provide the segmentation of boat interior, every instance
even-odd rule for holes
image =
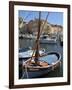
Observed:
[[[23,64],[24,68],[25,66],[29,68],[33,67],[31,68],[35,67],[33,68],[42,67],[49,67],[47,66],[52,65],[53,61],[50,63],[46,61],[42,60],[37,60],[37,62],[35,62],[34,58],[35,57],[31,58],[25,62]],[[57,58],[57,60],[55,60],[55,62],[59,60],[59,55],[57,53],[53,52],[50,52],[52,53],[48,53],[52,55],[53,54],[55,54]]]
[[[43,61],[39,60],[36,62],[34,60],[30,60],[23,65],[23,66],[30,67],[35,67],[33,66],[38,67],[45,67],[49,65],[48,62]]]

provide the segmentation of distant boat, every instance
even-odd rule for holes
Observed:
[[[19,39],[24,39],[22,38],[27,39],[36,39],[36,36],[31,34],[20,34],[19,37]]]
[[[51,43],[52,44],[56,44],[57,42],[57,36],[49,37],[47,36],[49,35],[43,35],[40,39],[40,43],[46,44]]]

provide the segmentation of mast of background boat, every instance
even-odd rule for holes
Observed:
[[[41,21],[40,23],[41,12],[39,12],[39,16],[38,25],[38,33],[36,43],[36,48],[35,57],[34,61],[35,59],[35,64],[39,64],[36,62],[38,62],[39,56],[39,43],[40,33],[40,29]]]

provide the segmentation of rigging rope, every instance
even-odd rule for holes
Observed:
[[[27,79],[29,78],[28,71],[27,71],[27,67],[25,63],[25,71],[24,68],[22,68],[23,69],[23,74],[22,77],[21,77],[23,80],[24,77],[26,72]],[[23,67],[23,66],[22,67]]]
[[[28,78],[29,78],[27,70],[27,66],[25,64],[25,69],[27,77]]]

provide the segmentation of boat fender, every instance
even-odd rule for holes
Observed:
[[[31,63],[35,63],[34,58],[33,60],[32,58]]]

